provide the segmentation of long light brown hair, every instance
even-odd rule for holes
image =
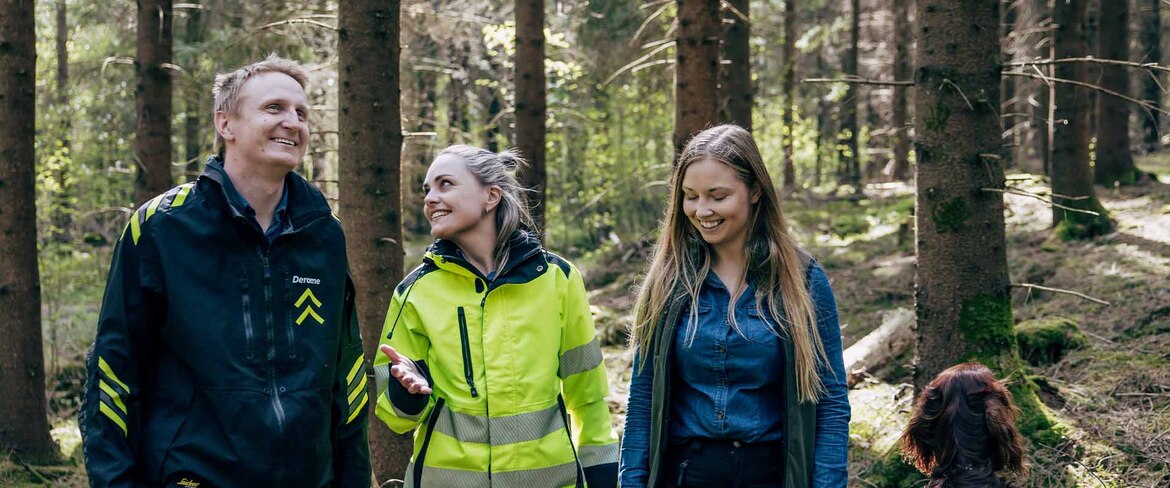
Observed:
[[[1016,425],[1019,412],[1013,402],[1011,393],[986,366],[978,363],[964,363],[947,369],[934,378],[920,394],[910,421],[901,438],[901,454],[915,467],[932,478],[928,486],[948,488],[1001,486],[994,472],[1004,469],[1019,473],[1027,473],[1021,438]]]
[[[666,213],[646,276],[635,301],[632,344],[640,350],[643,361],[652,354],[649,350],[655,330],[679,290],[690,299],[690,323],[693,330],[697,325],[697,306],[699,291],[711,268],[713,249],[701,237],[683,211],[682,179],[691,164],[709,159],[725,164],[734,170],[750,191],[760,191],[760,200],[751,205],[746,245],[747,273],[754,279],[756,304],[759,310],[766,310],[776,328],[771,332],[793,343],[799,401],[816,401],[825,390],[817,371],[818,363],[827,359],[816,325],[815,313],[795,240],[791,236],[773,184],[759,151],[750,133],[736,125],[722,125],[702,131],[687,144],[672,175]],[[730,289],[738,288],[728,283]]]

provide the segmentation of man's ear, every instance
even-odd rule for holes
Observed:
[[[488,197],[485,208],[485,212],[491,212],[497,208],[502,198],[502,189],[496,185],[492,185],[487,188],[488,193]]]
[[[217,132],[225,141],[230,140],[234,140],[234,135],[230,126],[230,117],[225,111],[217,111],[214,115],[214,124]]]

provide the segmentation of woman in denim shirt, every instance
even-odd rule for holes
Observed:
[[[750,133],[732,124],[703,130],[687,144],[673,173],[668,207],[650,267],[636,301],[632,343],[635,353],[620,471],[621,486],[628,488],[648,486],[841,487],[846,485],[849,409],[835,299],[824,271],[791,237],[774,186]]]

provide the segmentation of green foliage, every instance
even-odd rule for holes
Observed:
[[[903,459],[897,445],[889,450],[878,460],[864,477],[872,486],[883,488],[913,488],[922,486],[926,478],[922,473]]]
[[[1088,343],[1086,337],[1080,331],[1075,321],[1065,317],[1056,316],[1022,322],[1016,325],[1015,330],[1021,358],[1035,366],[1043,366],[1055,363],[1064,357],[1069,351],[1085,347]]]
[[[870,224],[865,215],[854,212],[849,213],[840,213],[835,215],[832,220],[830,227],[833,233],[840,237],[846,237],[867,232],[870,228]]]

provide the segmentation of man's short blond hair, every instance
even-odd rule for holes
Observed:
[[[212,90],[214,101],[213,114],[222,111],[227,114],[238,114],[238,105],[241,89],[248,80],[256,75],[271,72],[282,73],[289,76],[299,83],[307,92],[308,82],[308,74],[301,65],[295,61],[280,57],[272,52],[266,59],[237,69],[231,72],[217,75]],[[215,151],[221,158],[224,156],[225,142],[217,129],[215,143]]]

